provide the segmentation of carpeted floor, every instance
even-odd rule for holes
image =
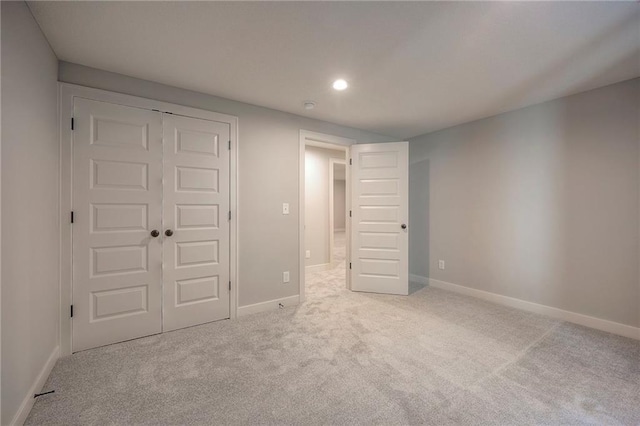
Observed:
[[[344,289],[344,261],[336,269],[307,276],[307,301],[299,306],[231,321],[218,322],[83,352],[59,360],[44,389],[56,392],[38,399],[26,423],[30,425],[120,424],[179,425],[220,424],[434,424],[497,424],[514,425],[537,424],[640,424],[640,342],[527,313],[432,288],[418,288],[408,297],[353,293]]]

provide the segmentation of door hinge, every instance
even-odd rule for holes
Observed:
[[[352,264],[350,261],[349,265],[349,269],[352,269]]]
[[[71,211],[70,218],[70,223],[72,223],[73,225],[74,221],[74,213],[75,212]]]
[[[228,149],[231,150],[231,142],[229,139],[228,144]]]
[[[74,309],[73,305],[70,305],[70,317],[73,318],[74,314]]]
[[[71,130],[74,130],[74,119],[72,116],[71,121]]]
[[[349,161],[349,165],[352,165],[352,160],[350,157]]]
[[[229,211],[228,214],[228,220],[231,221],[231,211]]]
[[[349,213],[349,217],[352,217],[352,212],[350,209]]]
[[[229,281],[229,292],[231,289],[231,281]]]

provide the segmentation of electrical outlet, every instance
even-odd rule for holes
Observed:
[[[284,271],[283,274],[283,283],[287,283],[290,282],[290,272],[288,271]]]
[[[282,208],[282,214],[284,215],[288,215],[290,211],[289,203],[283,203]]]
[[[306,250],[305,254],[305,258],[308,259],[312,258],[311,257],[311,252],[310,250]]]
[[[438,260],[438,267],[440,270],[444,270],[445,268],[445,261],[443,260]]]

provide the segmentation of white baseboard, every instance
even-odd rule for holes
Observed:
[[[35,402],[34,394],[35,394],[41,391],[55,364],[59,357],[59,347],[56,346],[30,388],[29,389],[11,423],[11,425],[23,425]]]
[[[640,328],[573,312],[560,309],[498,294],[475,289],[447,282],[414,275],[409,275],[412,281],[428,284],[430,286],[477,298],[502,305],[519,309],[526,311],[548,316],[552,318],[569,322],[599,330],[634,339],[640,340]]]
[[[281,304],[286,307],[292,306],[298,304],[300,299],[298,295],[277,299],[259,303],[245,306],[238,307],[237,312],[238,317],[279,309]]]
[[[322,264],[305,266],[305,271],[309,273],[318,272],[329,270],[333,268],[333,265],[330,263],[324,263],[326,264]]]

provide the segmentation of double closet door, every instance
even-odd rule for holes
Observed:
[[[74,98],[74,107],[72,203],[73,207],[72,243],[73,259],[73,315],[72,320],[73,352],[212,321],[229,318],[229,182],[229,124],[79,98]]]

